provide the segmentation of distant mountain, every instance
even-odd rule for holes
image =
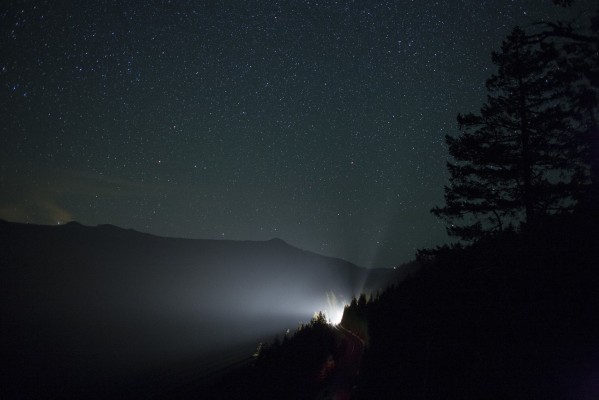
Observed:
[[[126,380],[125,376],[188,359],[207,359],[209,354],[219,354],[296,326],[301,321],[308,321],[313,312],[341,306],[362,291],[373,291],[398,278],[398,270],[365,270],[343,260],[323,256],[296,248],[279,239],[267,241],[230,241],[165,238],[107,225],[88,227],[75,222],[60,226],[41,226],[0,221],[0,279],[3,283],[0,306],[2,326],[2,359],[5,382],[0,386],[32,395],[43,393],[88,395],[89,386],[106,387],[106,381],[116,382]]]

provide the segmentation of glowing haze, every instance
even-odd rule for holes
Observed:
[[[1,350],[16,382],[22,382],[24,391],[32,384],[17,378],[36,371],[36,376],[47,376],[53,385],[72,385],[79,380],[89,387],[92,375],[100,383],[163,368],[187,360],[197,360],[194,375],[201,375],[197,364],[208,371],[251,354],[259,340],[266,340],[309,321],[315,311],[325,311],[332,324],[340,321],[344,304],[363,289],[373,290],[393,278],[393,270],[379,271],[362,269],[342,260],[325,257],[295,248],[280,240],[260,242],[208,241],[161,238],[111,226],[87,227],[75,223],[59,226],[40,226],[0,222],[0,252],[7,267],[0,269],[0,280],[11,283],[0,293],[0,312],[7,324]]]

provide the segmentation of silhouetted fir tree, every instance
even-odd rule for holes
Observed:
[[[345,328],[350,330],[355,334],[365,340],[368,340],[368,324],[366,318],[366,311],[369,303],[365,293],[361,293],[359,298],[353,297],[349,305],[345,307],[341,324]]]
[[[571,121],[567,109],[556,95],[562,91],[563,85],[556,77],[554,71],[558,71],[558,51],[554,46],[538,41],[531,41],[522,29],[516,27],[503,43],[500,52],[494,52],[492,58],[499,71],[485,82],[489,93],[487,102],[477,114],[458,115],[458,122],[461,133],[459,137],[446,136],[449,152],[455,162],[449,162],[450,184],[445,187],[446,206],[433,208],[432,212],[450,222],[448,234],[468,240],[478,238],[489,232],[503,230],[513,223],[530,222],[538,216],[571,209],[575,202],[580,179],[574,179],[585,168],[581,158],[581,150],[570,127]]]
[[[599,9],[590,19],[588,29],[575,28],[573,23],[541,21],[537,25],[542,27],[541,31],[531,35],[529,40],[538,42],[545,46],[552,46],[559,55],[557,62],[559,68],[553,74],[556,81],[561,82],[562,87],[555,95],[555,99],[561,102],[565,107],[570,118],[569,129],[575,132],[578,144],[582,150],[583,160],[589,167],[589,171],[581,171],[579,180],[584,181],[586,177],[590,184],[585,186],[587,204],[599,204],[599,43]]]

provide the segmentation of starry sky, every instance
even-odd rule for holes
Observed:
[[[344,258],[365,267],[390,267],[412,259],[416,249],[448,242],[444,225],[428,212],[433,206],[443,204],[443,186],[447,179],[445,134],[457,132],[455,117],[460,112],[478,111],[485,98],[484,82],[494,71],[489,56],[513,26],[564,15],[591,13],[594,1],[578,1],[575,9],[564,11],[547,0],[363,1],[145,1],[6,1],[0,7],[0,219],[54,225],[74,220],[90,225],[108,223],[164,236],[241,240],[265,240],[278,236],[293,245],[323,254]]]

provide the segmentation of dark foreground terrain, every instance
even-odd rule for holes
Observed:
[[[355,301],[344,314],[343,325],[366,336],[368,344],[354,397],[360,399],[599,399],[599,229],[595,213],[578,213],[573,216],[555,217],[526,226],[519,233],[509,232],[485,239],[470,247],[443,248],[419,253],[426,265],[410,279],[370,300]]]
[[[338,327],[329,324],[324,314],[315,315],[311,321],[287,332],[274,327],[270,332],[251,330],[270,321],[251,314],[254,323],[230,325],[242,332],[248,329],[255,341],[230,340],[225,329],[220,333],[224,344],[220,350],[163,359],[161,364],[147,354],[131,351],[148,343],[142,334],[137,344],[130,330],[105,329],[98,321],[81,327],[83,313],[93,312],[103,315],[98,303],[98,286],[50,285],[55,274],[34,264],[4,264],[3,274],[9,285],[3,294],[3,398],[77,397],[215,399],[397,399],[598,399],[599,391],[599,228],[595,212],[578,212],[573,215],[556,216],[523,226],[519,231],[508,231],[481,239],[473,245],[444,247],[419,252],[420,269],[400,283],[375,294],[354,297]],[[60,240],[30,247],[32,254],[20,259],[43,260],[40,265],[66,269],[76,282],[89,273],[78,275],[75,259],[63,266],[51,254],[59,248],[65,254],[78,254],[59,247]],[[289,246],[277,241],[257,244],[263,254]],[[219,319],[204,319],[196,326],[195,334],[219,324]],[[160,256],[146,246],[148,271],[161,271],[151,262]],[[91,247],[79,254],[96,254],[105,266],[111,265],[99,249]],[[161,328],[138,317],[139,328],[147,333]],[[64,309],[54,309],[57,299],[79,299],[79,303],[66,303]],[[163,347],[173,338],[165,333],[152,339]],[[108,282],[105,273],[98,273],[89,282]],[[104,355],[88,344],[103,344]],[[119,235],[140,234],[107,228]],[[181,243],[173,243],[179,254],[185,254]],[[127,270],[116,269],[127,283]],[[259,336],[264,340],[252,356]],[[111,338],[111,342],[103,342],[94,335]],[[84,247],[94,242],[88,238],[80,243]],[[9,253],[3,260],[16,260],[15,255]],[[67,290],[84,290],[77,297]],[[142,246],[128,239],[127,246]],[[185,338],[186,330],[181,329],[179,338]],[[118,249],[119,238],[110,249]],[[7,225],[16,229],[26,229],[18,225]]]

